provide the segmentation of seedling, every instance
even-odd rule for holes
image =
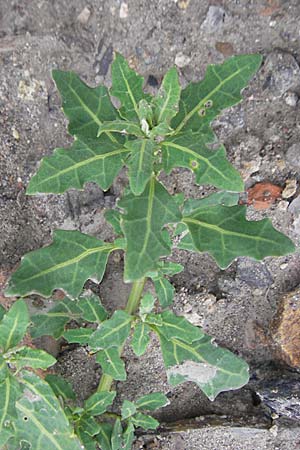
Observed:
[[[26,297],[34,293],[49,298],[56,288],[65,291],[65,298],[46,314],[31,316],[31,336],[51,335],[57,338],[63,336],[68,342],[86,346],[102,368],[102,376],[97,391],[80,406],[76,404],[74,391],[66,381],[50,373],[44,379],[23,366],[44,369],[54,363],[54,359],[39,350],[15,347],[23,338],[29,322],[25,300],[18,300],[4,316],[0,324],[1,368],[1,445],[8,449],[24,448],[73,450],[78,448],[112,450],[131,449],[136,428],[155,429],[158,425],[157,420],[145,413],[167,405],[169,400],[161,393],[153,393],[133,401],[125,400],[119,413],[110,412],[116,393],[113,389],[115,380],[124,381],[127,375],[121,353],[127,340],[138,357],[145,353],[153,333],[158,336],[169,383],[174,386],[186,381],[193,381],[212,400],[222,391],[239,388],[248,382],[248,365],[228,350],[219,347],[198,327],[171,311],[174,289],[168,278],[183,270],[182,266],[164,258],[172,253],[172,246],[196,252],[208,252],[223,270],[238,256],[247,256],[260,260],[269,255],[284,255],[294,250],[294,245],[287,237],[275,230],[269,220],[249,221],[245,218],[246,207],[238,204],[243,187],[241,176],[226,158],[225,148],[221,145],[211,150],[217,139],[210,125],[221,111],[241,101],[240,93],[261,65],[260,55],[243,55],[230,58],[222,64],[208,67],[204,80],[181,89],[175,67],[167,71],[156,97],[143,92],[143,78],[133,71],[122,56],[117,54],[112,65],[112,89],[101,86],[90,88],[73,72],[53,71],[53,77],[63,101],[63,109],[69,120],[69,132],[75,139],[70,149],[56,149],[52,156],[44,158],[40,167],[29,183],[27,194],[49,193],[60,194],[71,188],[83,189],[86,182],[95,182],[105,191],[109,189],[122,167],[127,167],[129,183],[115,209],[106,212],[106,219],[114,228],[116,239],[109,243],[76,231],[58,230],[54,232],[52,244],[25,256],[10,281],[6,295]],[[133,284],[125,309],[116,310],[110,318],[97,296],[84,294],[84,284],[89,279],[101,283],[109,254],[118,250],[124,253],[124,282]],[[172,195],[159,179],[162,171],[169,175],[175,167],[189,168],[194,174],[196,185],[212,185],[220,191],[201,199],[186,199],[181,195]],[[153,281],[155,296],[144,289],[146,279]],[[119,100],[120,108],[114,108],[110,95]],[[78,328],[67,328],[70,320],[77,322]]]

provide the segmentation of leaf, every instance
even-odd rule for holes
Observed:
[[[122,450],[130,450],[132,449],[132,445],[135,439],[134,432],[134,427],[132,423],[129,423],[126,428],[126,429],[123,433],[123,445]]]
[[[172,262],[166,261],[160,261],[158,264],[158,270],[160,274],[165,275],[172,276],[177,274],[183,271],[184,270],[184,266],[183,265]]]
[[[137,137],[143,137],[145,136],[141,128],[137,123],[133,122],[129,122],[122,120],[115,120],[111,122],[106,122],[100,126],[98,132],[98,136],[99,136],[103,133],[111,132],[118,133],[119,133],[126,136],[127,135],[133,135]]]
[[[242,360],[226,349],[220,348],[211,342],[211,337],[207,336],[190,344],[175,338],[167,339],[160,333],[160,329],[156,328],[159,335],[164,363],[167,369],[168,379],[171,385],[176,385],[185,381],[190,381],[195,382],[211,401],[221,392],[239,388],[246,384],[249,378],[248,371],[248,365]]]
[[[159,333],[163,334],[166,339],[176,338],[182,340],[187,343],[191,343],[200,339],[203,338],[204,334],[201,328],[195,326],[191,324],[188,320],[181,316],[176,316],[172,311],[168,310],[162,313],[157,315],[162,319],[162,323],[159,327]]]
[[[112,450],[111,443],[111,438],[113,427],[111,423],[102,423],[104,422],[100,423],[100,429],[99,433],[96,437],[97,441],[100,443],[101,449],[102,450]]]
[[[159,425],[159,422],[151,416],[143,414],[139,412],[132,417],[132,421],[133,423],[136,427],[140,427],[146,430],[152,429],[156,429]]]
[[[115,380],[121,381],[125,381],[127,376],[124,361],[120,357],[120,353],[118,347],[109,347],[111,348],[104,349],[98,352],[96,356],[96,360],[101,366],[103,373],[109,375]]]
[[[203,208],[220,205],[224,206],[228,206],[228,207],[237,205],[239,201],[239,194],[225,191],[220,191],[222,192],[217,192],[209,195],[205,197],[198,199],[188,199],[184,204],[183,214],[188,215],[192,213],[195,213],[198,208]]]
[[[122,421],[123,420],[127,419],[136,413],[136,406],[133,402],[126,400],[124,400],[124,401],[121,408]]]
[[[79,426],[76,430],[76,433],[80,440],[83,445],[84,450],[96,450],[96,442],[95,442],[93,437],[91,436],[86,432],[85,432],[83,428]]]
[[[21,341],[25,334],[29,323],[29,316],[27,306],[24,300],[21,299],[15,302],[4,316],[0,323],[0,346],[4,352],[11,348],[15,346]]]
[[[82,311],[79,307],[77,302],[69,299],[67,297],[60,301],[51,309],[47,313],[43,314],[36,314],[31,317],[32,326],[30,330],[32,338],[36,338],[45,335],[49,335],[57,339],[62,336],[66,325],[69,321],[78,319],[82,316]]]
[[[4,445],[11,436],[15,434],[13,427],[13,423],[17,416],[17,413],[15,405],[17,399],[21,394],[21,388],[19,384],[15,378],[10,375],[0,384],[0,445],[2,449]]]
[[[105,219],[111,224],[114,230],[117,235],[121,235],[123,234],[121,226],[121,214],[119,211],[112,209],[108,209],[104,214]]]
[[[1,305],[0,306],[0,321],[1,321],[6,313],[6,309]]]
[[[241,101],[240,91],[247,86],[249,81],[261,65],[262,57],[258,54],[233,56],[220,65],[212,65],[208,66],[204,80],[196,83],[191,83],[182,91],[179,106],[179,111],[171,123],[172,128],[174,128],[176,133],[189,129],[195,131],[206,131],[210,123],[222,110],[231,106]]]
[[[211,137],[204,134],[196,134],[189,131],[168,138],[161,143],[162,151],[162,162],[164,170],[169,174],[174,167],[184,167],[193,171],[195,175],[196,184],[209,184],[221,189],[231,191],[240,192],[244,190],[243,182],[239,173],[228,161],[226,157],[226,150],[222,145],[216,150],[210,150],[206,144],[211,142]]]
[[[69,125],[68,130],[71,135],[90,137],[96,137],[98,132],[99,127],[103,121],[111,121],[119,118],[118,113],[112,104],[106,87],[102,86],[92,88],[83,83],[75,73],[71,72],[65,72],[57,70],[52,70],[52,76],[60,93],[63,102],[62,106],[65,114],[69,119]]]
[[[140,315],[149,314],[153,310],[155,302],[155,299],[152,294],[148,293],[146,293],[142,298],[140,302],[140,306],[139,311]]]
[[[143,89],[144,78],[135,73],[135,71],[129,68],[128,64],[125,58],[116,52],[115,58],[112,64],[111,72],[112,76],[112,87],[110,91],[111,95],[119,99],[122,105],[119,111],[120,115],[126,120],[140,122],[139,111],[139,103],[142,99],[149,101],[150,97],[148,94],[144,94]],[[107,118],[106,120],[111,120]]]
[[[97,330],[92,334],[90,338],[89,345],[93,350],[107,349],[111,347],[120,347],[123,345],[129,334],[133,317],[128,314],[122,310],[118,310],[114,312],[112,317],[101,324]]]
[[[140,356],[144,354],[150,341],[149,332],[150,332],[150,328],[146,323],[142,322],[141,322],[136,325],[132,338],[131,343],[131,345],[133,350],[136,355],[136,356]]]
[[[65,339],[70,343],[78,343],[82,345],[88,344],[90,337],[94,331],[94,329],[90,328],[85,328],[81,327],[81,328],[70,329],[64,332],[63,335],[64,339]]]
[[[137,139],[135,140],[129,141],[125,144],[126,148],[130,150],[131,154],[127,164],[129,171],[128,177],[131,190],[134,195],[138,195],[142,194],[148,182],[152,175],[153,170],[154,154],[154,150],[156,146],[155,142],[149,139]]]
[[[117,142],[113,142],[106,136],[104,135],[97,139],[85,138],[77,138],[70,148],[59,148],[54,151],[53,155],[43,158],[41,165],[36,174],[32,177],[26,192],[29,195],[40,193],[62,193],[71,188],[83,189],[86,182],[95,182],[105,191],[109,189],[124,163],[123,162],[129,152],[123,145]]]
[[[166,406],[170,403],[169,399],[163,394],[158,392],[156,393],[152,393],[145,395],[141,397],[135,402],[138,409],[147,410],[152,411],[162,407]]]
[[[98,434],[100,430],[100,426],[92,416],[93,415],[87,414],[83,414],[80,418],[78,428],[79,428],[83,431],[90,436],[94,436]]]
[[[45,351],[28,347],[20,347],[15,351],[9,359],[9,362],[13,364],[18,370],[25,367],[36,369],[46,369],[56,363],[56,359]]]
[[[159,302],[163,308],[165,308],[170,305],[173,301],[174,294],[175,290],[174,286],[165,278],[161,277],[158,278],[153,280],[154,285],[155,289]]]
[[[79,298],[78,305],[82,311],[82,318],[89,322],[101,324],[100,323],[107,319],[108,314],[101,302],[98,296],[93,294],[83,295]]]
[[[53,391],[57,397],[61,397],[65,400],[74,400],[76,399],[76,395],[74,391],[73,390],[72,385],[62,377],[58,375],[51,374],[47,374],[45,378],[45,380],[50,386]]]
[[[164,123],[169,124],[172,118],[177,114],[180,95],[181,90],[179,82],[177,70],[174,66],[166,73],[163,80],[158,92],[156,96],[153,100],[153,104],[155,105],[154,116],[156,124]]]
[[[112,432],[111,439],[111,446],[112,450],[122,450],[122,433],[123,431],[120,419],[116,419]]]
[[[0,353],[0,383],[2,383],[8,376],[10,372],[9,371],[7,363],[7,360],[3,358],[3,357]]]
[[[201,252],[209,252],[215,259],[220,267],[224,269],[238,256],[249,256],[259,260],[267,256],[278,256],[293,252],[295,248],[294,245],[290,239],[274,229],[269,219],[265,219],[258,221],[247,221],[245,216],[247,207],[241,206],[225,207],[220,205],[208,208],[200,208],[194,213],[184,218],[183,221],[188,227],[193,243],[195,249]]]
[[[16,295],[28,295],[32,293],[37,293],[45,297],[49,297],[54,289],[60,288],[67,292],[71,297],[76,298],[80,293],[86,280],[90,278],[99,283],[102,279],[105,269],[109,253],[116,248],[114,244],[110,243],[106,243],[91,236],[86,235],[76,231],[55,230],[53,237],[53,243],[47,247],[28,253],[22,260],[21,265],[17,271],[12,275],[6,294],[11,296]]]
[[[112,392],[105,391],[101,392],[97,392],[92,395],[86,400],[84,404],[84,408],[87,413],[92,416],[97,416],[102,414],[107,410],[108,406],[112,405],[116,395],[116,392]]]
[[[124,277],[125,281],[132,281],[141,278],[150,270],[154,268],[159,257],[170,254],[170,248],[166,243],[162,236],[161,230],[165,224],[179,221],[181,216],[179,209],[176,203],[164,187],[153,177],[148,183],[144,192],[140,196],[136,196],[129,194],[120,200],[118,206],[125,209],[126,213],[123,217],[122,226],[125,235],[127,246],[125,261]]]
[[[17,400],[16,405],[18,413],[18,418],[15,424],[15,428],[17,432],[17,438],[19,442],[27,442],[36,450],[48,449],[67,450],[80,450],[81,446],[79,440],[75,437],[74,432],[67,419],[54,393],[48,384],[32,372],[23,372],[22,377],[20,381],[24,387],[23,395]]]

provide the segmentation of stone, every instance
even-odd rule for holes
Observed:
[[[288,165],[290,169],[295,170],[296,168],[296,170],[300,169],[300,144],[296,143],[298,144],[293,144],[288,150],[285,157],[287,164]]]
[[[298,196],[291,202],[288,208],[288,211],[295,216],[300,216],[300,196]]]
[[[270,334],[274,352],[276,358],[284,362],[291,367],[300,368],[300,285],[298,288],[282,297],[275,315],[270,325]]]
[[[209,7],[206,17],[204,21],[201,25],[201,29],[209,33],[212,33],[216,31],[222,27],[224,22],[225,16],[225,11],[221,6],[217,6],[213,5]]]
[[[124,19],[128,17],[128,4],[124,2],[122,2],[120,7],[119,16],[122,19]]]
[[[298,99],[298,95],[294,92],[290,92],[290,91],[286,93],[285,92],[284,98],[285,102],[288,106],[295,107],[297,105]]]
[[[185,55],[181,52],[180,52],[176,54],[175,59],[175,65],[180,68],[184,68],[185,67],[190,63],[191,59],[189,56]]]
[[[286,182],[286,184],[283,191],[282,192],[282,198],[285,199],[293,197],[297,190],[297,180],[295,179],[287,179]]]
[[[264,404],[268,406],[273,412],[272,417],[281,416],[295,420],[300,420],[300,380],[293,380],[285,379],[281,380],[275,379],[277,380],[271,380],[264,382],[257,388],[256,393]]]
[[[83,8],[83,9],[80,13],[77,18],[77,21],[83,25],[86,25],[88,22],[90,18],[91,14],[91,11],[87,6]]]
[[[300,88],[300,68],[295,58],[289,53],[278,51],[274,51],[267,56],[263,71],[265,81],[263,88],[269,90],[275,98],[283,96],[286,92],[291,91],[297,92]]]
[[[231,56],[234,54],[234,50],[233,45],[229,42],[221,42],[217,41],[215,44],[215,47],[217,51],[221,53],[226,57]]]

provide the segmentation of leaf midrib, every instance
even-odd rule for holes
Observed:
[[[132,92],[129,84],[125,75],[123,71],[123,69],[121,65],[119,65],[119,68],[122,75],[122,77],[125,83],[127,90],[128,93],[134,108],[135,112],[137,116],[138,119],[139,117],[139,113],[135,99]]]

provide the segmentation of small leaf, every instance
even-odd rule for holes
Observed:
[[[91,335],[93,334],[94,330],[95,329],[89,328],[84,328],[80,328],[70,329],[64,332],[63,335],[64,339],[65,339],[70,343],[78,343],[82,345],[84,345],[88,343]]]
[[[101,366],[103,373],[110,376],[115,380],[121,381],[125,381],[127,376],[124,361],[120,358],[119,349],[116,347],[109,347],[111,348],[104,349],[98,352],[96,356],[96,360]]]
[[[81,317],[82,311],[78,305],[76,301],[71,300],[66,297],[61,301],[57,302],[57,304],[45,314],[36,314],[31,317],[32,326],[30,330],[32,338],[36,338],[45,335],[49,335],[57,339],[62,336],[66,324],[71,320],[75,320]]]
[[[172,311],[168,310],[158,315],[162,319],[162,323],[159,329],[159,333],[162,333],[166,339],[177,338],[183,340],[184,342],[191,343],[200,339],[203,338],[204,334],[201,328],[195,326],[191,324],[188,320],[181,316],[176,316]]]
[[[167,373],[170,384],[176,385],[185,381],[191,381],[195,382],[211,401],[221,392],[239,388],[246,384],[249,378],[248,371],[248,365],[242,360],[226,349],[220,348],[211,342],[212,338],[208,336],[189,344],[178,339],[172,338],[168,340],[160,333],[160,329],[156,328],[159,335],[164,362],[167,369]]]
[[[138,106],[139,108],[139,115],[140,121],[145,121],[150,125],[152,126],[153,122],[153,112],[152,107],[146,100],[142,99],[142,101],[141,99]]]
[[[154,307],[155,301],[155,299],[152,294],[148,293],[146,293],[141,300],[140,305],[139,311],[140,315],[147,314],[151,313]]]
[[[190,132],[186,132],[168,138],[161,143],[162,151],[163,169],[169,174],[174,167],[184,167],[192,170],[195,174],[195,179],[197,184],[209,184],[224,190],[239,192],[243,191],[244,187],[243,182],[239,173],[229,162],[226,158],[226,149],[221,145],[217,150],[213,151],[207,147],[207,143],[211,143],[211,137],[204,134],[197,134]]]
[[[220,205],[225,206],[229,206],[227,207],[238,205],[239,199],[239,194],[225,191],[220,191],[222,192],[217,192],[209,195],[205,197],[198,199],[188,199],[184,204],[183,215],[189,215],[196,212],[200,208],[205,208]]]
[[[134,441],[135,438],[134,433],[134,427],[132,423],[129,423],[126,428],[126,429],[123,433],[123,445],[122,450],[130,450],[132,449],[132,445]]]
[[[122,420],[128,419],[130,417],[136,413],[136,406],[133,402],[126,400],[124,400],[121,410]]]
[[[137,137],[144,137],[144,134],[141,128],[137,123],[133,122],[129,122],[122,120],[117,120],[110,122],[106,122],[100,126],[98,132],[98,136],[99,136],[103,133],[111,132],[118,133],[125,135],[133,135]]]
[[[54,151],[53,155],[43,158],[41,165],[36,173],[32,178],[26,191],[28,195],[40,193],[62,193],[71,188],[83,189],[86,182],[95,182],[105,191],[109,189],[124,163],[123,161],[130,151],[117,142],[112,142],[108,137],[104,135],[97,139],[77,138],[70,148],[59,148]]]
[[[166,261],[160,261],[158,264],[158,269],[161,274],[171,276],[175,275],[183,271],[184,270],[184,266],[183,265],[172,262]]]
[[[112,209],[110,209],[106,211],[104,215],[105,219],[111,224],[114,230],[117,235],[121,235],[123,234],[121,226],[121,218],[122,216],[120,212],[116,210]]]
[[[131,345],[133,350],[136,355],[136,356],[140,356],[144,354],[150,341],[149,332],[150,332],[150,328],[146,323],[142,322],[141,322],[136,325],[132,338],[131,343]]]
[[[249,256],[259,260],[267,256],[278,256],[293,252],[295,248],[294,245],[290,239],[274,229],[269,219],[265,219],[258,221],[247,221],[245,215],[247,209],[243,206],[224,207],[219,205],[212,207],[200,209],[188,216],[184,218],[183,222],[187,225],[193,242],[194,248],[201,252],[209,252],[215,259],[220,267],[224,269],[238,256]]]
[[[116,392],[112,392],[104,391],[102,392],[97,392],[92,395],[85,401],[84,405],[85,411],[90,414],[88,415],[95,416],[103,414],[106,410],[107,410],[108,406],[112,405],[116,395]]]
[[[175,290],[174,286],[165,278],[161,277],[158,278],[153,280],[154,285],[155,289],[159,302],[163,308],[165,308],[170,305],[173,301],[174,294]]]
[[[45,380],[50,386],[53,391],[57,397],[61,397],[65,400],[74,400],[76,399],[76,395],[73,389],[71,384],[63,378],[61,376],[52,374],[47,374],[45,378]]]
[[[109,423],[103,423],[103,422],[98,425],[100,425],[100,429],[99,433],[96,437],[96,438],[99,443],[101,447],[101,450],[112,450],[111,443],[111,438],[113,427],[113,425]]]
[[[84,429],[79,426],[76,430],[76,433],[80,440],[83,445],[84,450],[96,450],[96,442],[95,442],[93,437],[88,434],[88,433],[84,431]]]
[[[24,300],[17,300],[6,313],[0,323],[0,346],[4,352],[17,345],[21,341],[25,334],[29,323],[29,316],[27,306]]]
[[[139,102],[143,99],[147,101],[150,99],[150,95],[144,94],[143,89],[144,78],[136,74],[134,70],[130,69],[126,60],[124,57],[117,53],[116,52],[114,63],[113,61],[111,70],[112,74],[112,87],[110,91],[111,95],[119,99],[122,105],[119,111],[121,116],[126,120],[140,122],[139,113]]]
[[[81,445],[78,439],[74,435],[74,430],[70,425],[54,393],[48,384],[32,372],[23,372],[20,381],[24,388],[23,395],[17,400],[16,405],[18,413],[18,418],[15,424],[16,434],[19,443],[24,441],[30,443],[32,448],[36,450],[50,449],[63,450],[81,450]]]
[[[91,236],[86,235],[76,231],[55,230],[53,237],[53,243],[47,247],[31,252],[23,257],[21,265],[17,271],[12,275],[8,289],[6,294],[11,296],[16,295],[28,295],[32,293],[38,293],[48,298],[54,289],[60,288],[67,292],[71,297],[76,298],[80,293],[86,280],[90,278],[99,282],[101,281],[105,270],[108,256],[111,251],[115,249],[114,244],[106,243]]]
[[[111,121],[119,118],[118,113],[112,104],[106,87],[100,86],[93,88],[87,86],[74,72],[65,72],[57,70],[53,70],[52,75],[58,89],[61,95],[63,102],[62,106],[65,114],[69,119],[69,125],[68,130],[71,135],[90,137],[96,137],[99,127],[103,121]]]
[[[122,225],[127,243],[124,274],[125,281],[132,281],[143,277],[149,270],[153,270],[159,257],[170,253],[170,248],[166,243],[162,236],[161,230],[166,223],[179,222],[181,214],[176,203],[164,187],[153,177],[148,183],[144,192],[140,196],[136,196],[129,194],[122,199],[119,203],[120,207],[125,209],[126,213],[123,217]]]
[[[208,66],[204,80],[196,83],[191,83],[182,91],[180,101],[178,114],[175,116],[171,123],[172,128],[176,128],[176,134],[182,130],[206,131],[213,119],[218,116],[221,111],[241,101],[240,91],[244,88],[261,65],[262,57],[258,54],[233,56],[220,65],[212,65]]]
[[[101,324],[97,330],[91,335],[89,343],[90,347],[95,350],[106,349],[112,347],[120,347],[123,345],[129,334],[133,317],[121,310],[116,310],[112,317]]]
[[[80,418],[78,425],[79,428],[84,432],[90,436],[94,436],[98,434],[100,430],[100,426],[92,416],[93,415],[87,414],[83,414]]]
[[[13,427],[14,420],[17,418],[17,413],[15,405],[17,399],[21,394],[21,388],[19,384],[15,378],[10,375],[0,384],[0,444],[2,448],[11,435],[15,434]]]
[[[46,369],[56,363],[56,359],[53,356],[42,350],[28,347],[20,347],[15,351],[9,359],[9,362],[15,366],[18,370],[25,367],[36,369]]]
[[[155,142],[149,139],[135,139],[137,140],[128,141],[125,145],[127,149],[131,151],[131,155],[127,163],[129,170],[129,175],[128,173],[130,188],[134,195],[138,195],[142,194],[153,172],[154,150],[156,146]]]
[[[111,439],[111,446],[112,450],[121,450],[122,448],[122,435],[123,431],[120,419],[117,419],[115,422],[112,432]]]
[[[136,427],[140,427],[146,430],[152,429],[156,429],[159,425],[159,422],[151,416],[143,414],[139,412],[132,417],[132,421],[133,423]]]
[[[177,70],[174,66],[166,73],[163,80],[160,88],[156,96],[153,100],[153,104],[155,105],[154,116],[156,124],[164,123],[169,124],[171,120],[176,114],[178,110],[178,105],[180,97],[181,88],[180,87]]]
[[[108,313],[102,305],[100,300],[98,296],[93,294],[83,295],[79,298],[78,305],[82,311],[82,318],[89,322],[101,324],[100,323],[107,319]]]
[[[170,403],[169,399],[163,394],[158,392],[156,393],[152,393],[145,395],[141,397],[135,402],[138,409],[147,410],[152,411],[162,407],[166,406]]]

